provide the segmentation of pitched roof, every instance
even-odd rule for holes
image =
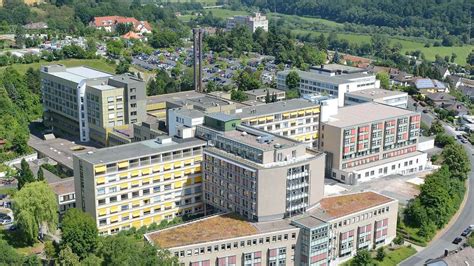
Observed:
[[[139,31],[143,28],[144,28],[150,31],[153,29],[147,21],[139,21],[135,18],[131,17],[113,16],[104,16],[102,17],[94,17],[94,21],[93,22],[96,28],[97,27],[101,27],[112,26],[120,23],[125,24],[129,23],[133,24],[134,29],[135,31]]]
[[[122,38],[127,39],[142,39],[143,37],[143,36],[139,34],[132,31],[129,31],[129,32],[121,36]]]

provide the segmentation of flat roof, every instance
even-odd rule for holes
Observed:
[[[239,120],[239,118],[233,115],[229,115],[224,113],[209,113],[211,114],[206,114],[206,116],[211,118],[225,122],[236,120]]]
[[[400,95],[400,96],[404,95],[408,95],[408,93],[394,90],[376,89],[364,89],[366,90],[355,91],[346,93],[345,95],[348,96],[362,97],[372,99],[379,99],[381,98],[395,96]]]
[[[143,157],[159,153],[177,150],[189,147],[199,146],[205,144],[206,142],[195,138],[185,139],[172,138],[172,142],[160,144],[154,139],[131,143],[122,145],[99,149],[91,153],[82,153],[77,155],[77,157],[92,164],[102,164],[135,158]]]
[[[89,87],[94,88],[98,90],[104,91],[105,90],[120,89],[120,88],[105,84],[106,85],[89,85]]]
[[[268,115],[290,111],[298,110],[311,107],[318,107],[319,105],[308,100],[300,98],[296,99],[293,99],[271,103],[253,106],[250,106],[235,110],[234,115],[240,118],[244,118],[255,117],[259,116]]]
[[[69,168],[69,169],[73,169],[73,155],[85,152],[97,150],[95,146],[91,146],[87,143],[76,143],[66,139],[58,138],[53,139],[49,140],[43,140],[35,136],[31,135],[28,141],[28,145],[40,153],[44,154],[49,158]]]
[[[391,202],[396,200],[386,196],[370,191],[366,191],[368,192],[363,192],[344,195],[333,196],[324,198],[320,201],[320,206],[317,208],[323,211],[323,212],[328,218],[333,219],[341,217],[364,210],[384,204]]]
[[[223,136],[230,139],[250,146],[264,151],[275,150],[275,145],[278,144],[283,148],[286,148],[294,146],[301,145],[301,143],[291,139],[282,137],[280,136],[258,131],[259,134],[254,134],[252,130],[245,130],[247,129],[239,126],[239,130],[235,130],[229,131],[224,132]],[[272,141],[268,143],[258,140],[264,137],[269,136]]]
[[[205,113],[199,110],[193,109],[185,108],[179,107],[181,108],[177,108],[173,109],[175,113],[180,115],[192,118],[201,118],[205,116]]]
[[[189,98],[193,98],[205,95],[205,94],[193,91],[186,91],[182,92],[179,92],[167,94],[160,95],[150,96],[147,97],[147,104],[164,103],[162,102],[171,101],[175,101]]]
[[[77,83],[85,79],[90,79],[105,78],[112,77],[112,75],[108,73],[99,71],[85,66],[78,66],[80,67],[75,67],[67,68],[66,67],[64,71],[46,72],[49,74],[66,80],[70,80]]]
[[[69,177],[71,178],[62,179],[59,181],[52,183],[49,184],[49,185],[55,193],[55,194],[60,195],[68,194],[73,193],[75,192],[74,181],[74,177]]]
[[[271,97],[272,93],[285,93],[285,91],[272,88],[261,88],[263,89],[258,89],[245,91],[246,94],[250,95],[261,96],[266,96],[268,91]]]
[[[308,228],[315,228],[320,226],[326,224],[326,222],[314,216],[311,215],[296,219],[293,221],[304,226]]]
[[[292,71],[296,71],[302,79],[313,80],[322,82],[326,83],[339,85],[353,82],[358,79],[366,78],[371,77],[376,77],[372,74],[364,73],[356,73],[336,75],[332,76],[323,74],[319,74],[315,72],[311,72],[298,70],[284,70],[277,73],[285,76]]]
[[[343,71],[346,72],[361,72],[365,71],[365,69],[351,66],[333,63],[331,64],[319,65],[311,66],[310,69],[319,70],[329,72]]]
[[[258,234],[259,230],[251,223],[233,214],[214,216],[159,231],[146,234],[148,239],[161,248],[171,248],[209,242]]]
[[[406,115],[413,115],[418,113],[400,108],[374,102],[368,102],[351,106],[347,106],[339,109],[337,114],[330,117],[328,122],[325,122],[325,124],[337,127],[345,127],[388,119]]]

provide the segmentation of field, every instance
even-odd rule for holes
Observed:
[[[474,45],[468,45],[460,47],[424,47],[425,43],[421,41],[409,40],[401,39],[396,37],[392,37],[389,41],[393,44],[398,42],[402,44],[402,53],[419,50],[423,53],[428,60],[434,61],[437,54],[443,57],[445,56],[449,56],[453,53],[457,54],[456,63],[463,65],[467,64],[465,61],[470,51],[474,50]],[[352,43],[370,43],[371,37],[370,35],[357,34],[353,33],[337,33],[338,38],[347,40]],[[310,33],[318,36],[323,32],[304,30],[294,30],[293,32],[296,34],[305,34]],[[329,33],[322,33],[327,36]]]
[[[28,68],[32,67],[36,69],[40,67],[41,65],[62,64],[67,67],[86,66],[99,70],[112,73],[115,73],[115,66],[107,63],[103,60],[99,59],[68,59],[66,60],[62,60],[50,62],[44,61],[38,63],[26,64],[15,64],[11,66],[22,74],[26,72]],[[7,67],[0,67],[0,71],[2,71]]]

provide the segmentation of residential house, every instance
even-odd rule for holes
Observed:
[[[447,93],[450,91],[449,90],[445,83],[442,82],[438,80],[426,78],[419,78],[414,80],[414,85],[419,92],[423,95],[425,95],[431,93],[442,92]]]
[[[113,32],[118,24],[132,24],[133,28],[132,28],[134,32],[143,34],[147,33],[151,33],[152,29],[151,25],[146,21],[139,21],[135,18],[131,17],[113,16],[106,16],[102,17],[94,17],[94,20],[89,25],[98,29],[102,29],[108,32]]]

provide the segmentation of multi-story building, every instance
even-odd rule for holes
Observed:
[[[163,220],[170,220],[178,216],[203,212],[201,164],[203,149],[205,142],[197,139],[172,139],[168,137],[161,137],[154,140],[150,140],[106,148],[74,156],[74,171],[76,198],[76,206],[91,215],[95,219],[100,234],[111,234],[133,227],[137,228],[153,223],[159,223]]]
[[[337,114],[330,117],[328,121],[322,121],[320,143],[320,149],[327,154],[326,167],[326,175],[345,183],[353,184],[373,178],[394,174],[408,174],[423,170],[427,162],[427,154],[417,151],[417,145],[420,128],[420,114],[412,111],[373,102],[369,102],[339,109]]]
[[[286,96],[286,92],[281,90],[270,88],[264,88],[260,89],[245,91],[245,93],[247,96],[249,101],[256,101],[265,103],[267,98],[269,98],[268,100],[271,102],[280,101],[285,100]]]
[[[314,67],[309,70],[311,71],[290,70],[281,71],[277,73],[277,88],[283,90],[287,90],[286,79],[287,76],[290,72],[295,71],[300,76],[299,90],[301,94],[324,93],[338,98],[340,107],[344,106],[344,94],[355,91],[362,90],[379,88],[380,83],[373,74],[368,73],[356,68],[332,64],[328,65],[324,65],[318,68]]]
[[[226,30],[230,30],[238,26],[244,26],[248,28],[251,32],[255,32],[258,28],[260,28],[265,31],[268,32],[268,20],[266,16],[262,14],[257,12],[252,16],[243,16],[241,15],[232,17],[227,19]]]
[[[350,92],[345,94],[345,100],[344,105],[351,105],[363,103],[368,102],[375,102],[384,104],[396,107],[404,108],[408,108],[408,93],[399,91],[394,91],[382,89],[370,89],[364,90]]]
[[[70,136],[77,136],[82,143],[92,140],[107,146],[107,132],[115,127],[119,127],[144,120],[146,116],[145,106],[146,104],[145,85],[144,81],[129,75],[119,75],[115,76],[86,67],[79,67],[67,68],[62,65],[51,65],[41,67],[41,77],[44,113],[44,122],[46,126],[51,127],[56,134]]]
[[[59,208],[59,215],[63,215],[68,209],[76,207],[75,202],[75,198],[74,179],[72,176],[71,178],[61,179],[61,180],[50,183],[49,184],[56,196],[57,201]]]
[[[207,205],[217,210],[234,212],[250,220],[257,221],[266,221],[280,219],[297,215],[318,203],[323,196],[324,182],[324,167],[325,155],[309,148],[304,144],[291,139],[262,131],[251,127],[240,125],[240,120],[234,117],[222,114],[212,114],[205,117],[205,125],[196,127],[196,136],[207,140],[210,145],[205,149],[203,161],[204,185],[204,200]]]
[[[389,244],[395,238],[398,212],[398,201],[383,195],[371,191],[323,198],[318,206],[310,210],[300,218],[293,219],[292,224],[301,229],[299,234],[300,240],[296,247],[299,252],[299,259],[294,265],[338,265],[354,256],[359,249],[373,249]]]
[[[317,140],[319,131],[320,113],[320,105],[304,99],[292,99],[290,100],[277,102],[261,105],[251,106],[235,110],[234,116],[241,118],[243,124],[264,130],[284,137],[288,137],[301,142],[312,143]]]
[[[194,131],[198,125],[202,125],[206,114],[226,113],[240,118],[243,124],[258,128],[275,134],[294,139],[298,141],[313,144],[318,138],[320,114],[320,104],[309,100],[301,99],[294,99],[264,104],[249,106],[243,106],[227,101],[210,97],[201,97],[195,100],[193,98],[186,102],[189,104],[177,108],[169,109],[167,122],[170,136],[177,135],[180,128],[190,128]],[[210,106],[205,108],[199,107],[205,103]],[[199,105],[193,104],[193,102],[199,102]],[[205,102],[201,98],[207,99]]]
[[[194,266],[207,265],[314,265],[318,266],[329,265],[337,265],[349,259],[360,249],[372,249],[388,244],[395,238],[398,207],[398,201],[373,192],[362,192],[358,193],[331,197],[322,199],[320,205],[302,215],[277,221],[267,222],[248,222],[237,216],[228,214],[217,216],[213,216],[162,230],[146,234],[144,239],[153,244],[168,249],[179,259],[181,265],[190,265]]]

